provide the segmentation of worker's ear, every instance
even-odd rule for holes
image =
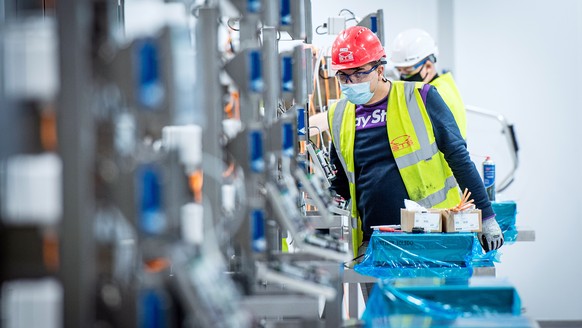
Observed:
[[[384,69],[385,69],[384,65],[379,65],[381,66],[378,66],[377,70],[378,74],[378,78],[379,80],[383,80],[384,76]]]
[[[435,64],[430,60],[427,60],[424,66],[425,66],[426,73],[424,74],[427,74],[432,75],[434,71],[435,73],[436,68]]]

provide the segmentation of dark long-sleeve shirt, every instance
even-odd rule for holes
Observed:
[[[391,150],[386,130],[386,110],[389,96],[377,103],[368,105],[356,105],[356,129],[354,151],[357,208],[363,223],[364,240],[368,240],[372,233],[371,225],[400,224],[400,209],[404,207],[404,199],[410,199]],[[493,211],[481,179],[477,170],[468,153],[465,141],[462,137],[453,115],[435,88],[431,86],[428,90],[425,104],[432,123],[437,145],[451,168],[456,179],[462,190],[466,188],[471,192],[477,208],[481,209],[483,218],[488,218],[494,215]],[[343,168],[333,145],[330,154],[332,162],[338,170],[336,179],[332,185],[332,189],[345,198],[350,198],[348,181]]]

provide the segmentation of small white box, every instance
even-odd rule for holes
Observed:
[[[444,232],[481,232],[482,227],[481,216],[482,215],[481,210],[467,210],[469,211],[455,212],[448,211],[445,215]]]
[[[346,24],[345,17],[341,16],[336,16],[334,17],[328,17],[327,32],[330,35],[337,35],[346,28]]]
[[[401,209],[401,227],[402,231],[411,232],[414,227],[420,227],[424,228],[425,232],[442,232],[442,211],[437,209],[430,209],[427,211],[415,211],[411,210]]]

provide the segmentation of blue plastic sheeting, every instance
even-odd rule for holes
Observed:
[[[367,327],[531,327],[531,322],[526,318],[521,317],[521,301],[514,287],[505,281],[493,278],[481,278],[466,279],[399,279],[381,280],[372,291],[362,318],[365,322]]]
[[[498,252],[498,250],[488,251],[490,252],[485,253],[478,239],[477,234],[474,234],[473,250],[472,257],[472,264],[473,268],[480,267],[489,267],[494,266],[494,262],[500,262],[501,253]]]
[[[434,233],[418,234],[391,232],[382,232],[374,231],[364,257],[360,264],[354,267],[355,271],[361,274],[381,278],[408,277],[469,278],[472,274],[472,261],[477,252],[483,253],[480,246],[476,246],[477,241],[474,233]]]
[[[492,202],[492,207],[496,215],[496,219],[504,235],[505,243],[512,243],[516,241],[518,232],[516,228],[516,216],[517,212],[516,207],[516,203],[513,201],[507,201],[503,202]]]

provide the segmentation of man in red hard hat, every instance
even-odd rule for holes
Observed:
[[[328,120],[333,142],[331,160],[338,170],[331,188],[344,198],[352,200],[352,215],[357,218],[360,232],[354,234],[354,248],[361,244],[360,253],[364,251],[372,232],[371,225],[400,224],[400,210],[404,205],[404,199],[411,199],[426,208],[452,208],[460,202],[459,186],[470,191],[477,207],[482,210],[483,230],[478,236],[485,251],[497,249],[503,244],[503,237],[479,174],[467,151],[465,142],[450,110],[433,86],[419,82],[388,81],[383,75],[386,54],[380,41],[372,31],[364,27],[354,26],[342,31],[335,40],[332,47],[332,69],[336,70],[344,98],[329,108]]]

